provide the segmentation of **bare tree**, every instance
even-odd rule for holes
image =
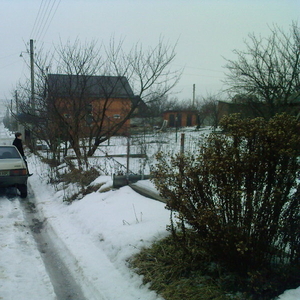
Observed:
[[[168,93],[177,83],[181,74],[180,70],[171,71],[170,65],[175,58],[176,54],[175,49],[176,45],[172,46],[164,42],[164,41],[161,37],[158,43],[154,48],[150,47],[146,50],[144,50],[141,44],[135,45],[128,55],[129,70],[128,75],[129,81],[133,83],[133,87],[137,92],[138,96],[143,97],[144,101],[148,102],[151,98],[152,102],[156,98],[160,98]]]
[[[291,26],[289,33],[286,33],[277,26],[274,26],[269,37],[265,38],[259,37],[254,34],[249,34],[249,41],[245,42],[246,47],[245,51],[236,50],[232,51],[237,55],[237,60],[231,60],[227,59],[227,65],[225,66],[229,72],[226,76],[225,82],[229,87],[229,91],[239,94],[251,95],[256,96],[260,103],[264,103],[264,106],[258,105],[252,105],[261,116],[268,118],[279,112],[286,109],[288,104],[294,100],[294,98],[299,96],[300,78],[300,33],[299,28],[294,22]]]
[[[43,118],[44,122],[38,122],[40,129],[34,133],[41,138],[48,140],[47,135],[53,137],[51,145],[55,145],[59,138],[69,142],[78,159],[93,155],[99,145],[117,133],[122,129],[139,106],[145,102],[161,98],[165,96],[179,80],[181,74],[180,70],[171,71],[170,65],[175,57],[175,46],[171,46],[160,39],[157,46],[144,50],[141,44],[136,44],[127,54],[123,49],[123,41],[116,43],[113,38],[108,47],[98,47],[96,42],[82,44],[78,39],[74,43],[60,44],[53,53],[42,54],[40,51],[35,61],[36,68],[35,107],[34,115]],[[107,113],[115,105],[117,100],[124,112],[122,116],[113,119]],[[31,114],[28,104],[28,90],[23,84],[23,110],[27,115]],[[120,92],[125,98],[130,99],[130,105],[125,101],[120,101]],[[101,97],[101,103],[95,101]]]
[[[214,127],[214,128],[218,127],[218,120],[219,122],[218,115],[218,100],[217,96],[211,95],[206,96],[208,97],[203,97],[203,99],[199,109],[199,122],[202,126],[204,123],[210,125]]]
[[[196,105],[195,106],[192,104],[192,100],[186,100],[180,101],[177,97],[173,97],[171,98],[167,95],[162,96],[164,97],[159,98],[155,97],[154,99],[147,102],[151,113],[154,116],[161,116],[164,111],[171,110],[180,110],[195,109]]]

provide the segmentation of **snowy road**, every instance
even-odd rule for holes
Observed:
[[[18,197],[8,198],[4,194],[0,195],[0,300],[65,300],[69,299],[76,300],[158,300],[162,298],[142,284],[142,278],[126,267],[126,260],[144,246],[148,246],[156,239],[166,235],[165,227],[169,216],[162,203],[148,199],[133,192],[130,188],[126,187],[119,191],[113,191],[103,194],[95,193],[85,200],[69,205],[62,203],[58,194],[54,195],[51,187],[42,184],[35,171],[35,175],[31,177],[32,185],[29,189],[28,201]]]
[[[67,265],[61,255],[61,250],[62,246],[58,246],[64,243],[57,238],[55,242],[49,236],[47,228],[47,221],[39,213],[36,209],[34,196],[31,199],[21,200],[21,206],[24,212],[37,246],[43,260],[46,269],[54,289],[57,299],[61,299],[84,300],[85,298],[79,286],[74,278],[71,274]]]
[[[1,259],[0,264],[0,299],[9,299],[16,300],[14,295],[18,295],[19,299],[41,299],[45,300],[56,299],[61,299],[84,300],[85,298],[80,288],[73,277],[70,273],[69,268],[65,263],[60,254],[61,248],[58,247],[58,239],[54,244],[44,227],[44,222],[38,219],[38,214],[35,209],[32,201],[21,200],[17,197],[12,198],[2,194],[0,201],[0,238],[1,242],[0,247],[0,255]]]
[[[22,207],[18,199],[13,199],[9,200],[2,194],[0,198],[0,276],[0,299],[10,300],[9,299],[19,300],[24,299],[39,300],[41,299],[48,300],[56,299],[52,284],[44,265],[41,255],[37,247]],[[19,298],[14,298],[16,294]]]
[[[124,279],[118,268],[110,260],[103,250],[90,243],[88,235],[77,234],[68,232],[71,226],[70,219],[62,217],[57,225],[50,219],[56,219],[56,216],[47,217],[38,209],[40,200],[35,198],[33,190],[29,187],[29,199],[24,200],[18,197],[8,197],[3,192],[0,198],[0,259],[0,299],[9,300],[55,300],[65,300],[69,299],[76,300],[119,300],[128,299],[132,300],[141,299],[162,299],[151,292],[147,296],[147,288],[136,287],[136,282],[126,275]]]
[[[76,300],[83,300],[87,299],[104,300],[108,299],[98,290],[88,284],[89,279],[84,277],[84,273],[80,266],[80,262],[74,256],[67,248],[62,240],[57,235],[45,218],[39,213],[35,206],[35,199],[33,191],[29,190],[30,200],[25,200],[11,194],[14,190],[7,191],[1,190],[2,194],[0,198],[0,242],[0,255],[1,259],[0,264],[0,299],[10,300],[41,300],[65,300],[69,299]],[[85,294],[81,291],[85,288]]]

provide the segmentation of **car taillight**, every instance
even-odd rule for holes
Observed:
[[[27,169],[17,169],[15,170],[11,170],[10,172],[11,176],[14,176],[27,175]]]

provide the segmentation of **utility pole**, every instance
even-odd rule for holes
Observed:
[[[19,112],[19,108],[18,95],[17,90],[16,89],[15,92],[15,97],[16,109],[16,113],[18,116]]]
[[[34,54],[33,41],[34,40],[30,39],[30,59],[31,77],[31,99],[30,104],[32,112],[33,114],[35,110],[34,92]]]
[[[16,89],[15,92],[15,101],[16,109],[16,113],[17,119],[16,117],[17,123],[17,131],[19,131],[19,119],[18,121],[19,113],[19,107],[18,94]]]
[[[192,103],[194,109],[195,106],[195,84],[193,84],[193,102]]]
[[[31,93],[30,106],[31,114],[34,115],[35,115],[35,100],[34,81],[34,52],[33,41],[34,40],[30,39],[30,62],[31,80]],[[35,144],[34,135],[33,137],[32,132],[33,131],[29,130],[29,142],[34,150],[35,146]],[[29,126],[29,127],[31,130],[32,126]]]
[[[126,175],[128,180],[129,177],[130,168],[129,170],[130,155],[130,137],[128,133],[127,140],[127,173]]]

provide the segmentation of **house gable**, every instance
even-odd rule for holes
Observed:
[[[108,130],[121,121],[125,119],[132,108],[137,102],[137,97],[135,97],[126,77],[118,76],[96,76],[53,74],[48,74],[48,101],[54,105],[67,119],[68,124],[73,128],[72,120],[80,118],[83,126],[94,127],[100,126],[104,131]],[[125,132],[130,125],[130,121],[128,118],[121,129]],[[91,130],[87,128],[86,130]]]

